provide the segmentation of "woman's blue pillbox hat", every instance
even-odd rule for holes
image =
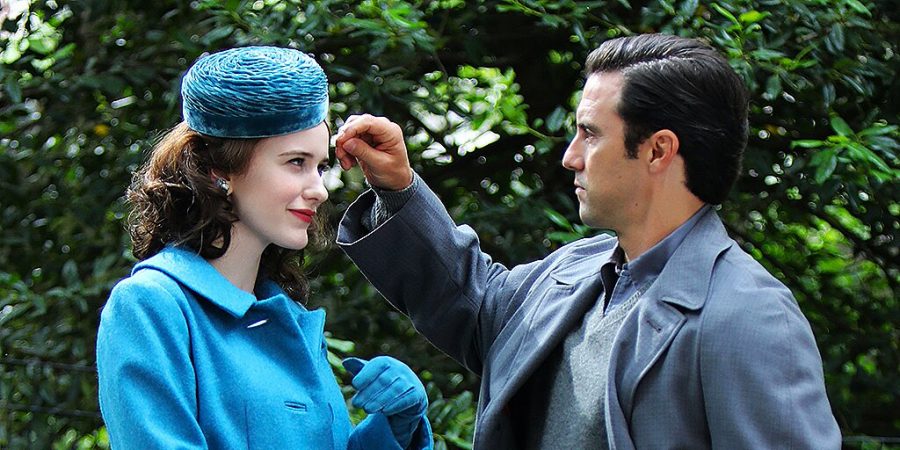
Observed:
[[[181,88],[183,116],[189,127],[205,135],[224,138],[261,138],[287,134],[312,128],[325,120],[328,109],[328,96],[327,79],[321,67],[310,57],[298,50],[266,46],[256,46],[230,49],[209,55],[198,60],[184,75]]]

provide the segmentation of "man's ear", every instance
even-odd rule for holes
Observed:
[[[654,133],[643,143],[648,146],[649,154],[649,165],[651,173],[657,173],[665,171],[670,165],[678,153],[680,143],[676,134],[670,130],[666,129],[662,129]]]

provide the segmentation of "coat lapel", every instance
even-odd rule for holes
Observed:
[[[610,369],[617,382],[608,388],[608,396],[611,403],[621,401],[621,405],[611,404],[612,408],[620,405],[626,419],[630,416],[637,386],[672,342],[686,320],[684,311],[695,311],[702,308],[706,300],[713,268],[718,257],[733,244],[714,210],[710,208],[691,230],[666,264],[659,276],[626,320],[617,336],[610,363]]]
[[[596,253],[576,256],[551,271],[543,283],[543,291],[540,296],[531,300],[511,318],[510,323],[519,323],[523,325],[508,328],[498,336],[498,341],[506,344],[494,346],[503,351],[492,357],[494,367],[499,369],[490,379],[490,392],[494,395],[485,412],[485,417],[491,417],[500,408],[507,404],[511,396],[518,390],[572,329],[582,321],[586,313],[601,295],[603,290],[599,269],[602,263],[609,259],[613,249],[597,252],[597,246],[585,246],[584,250],[591,249]]]

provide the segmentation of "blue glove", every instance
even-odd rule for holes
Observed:
[[[398,443],[404,449],[408,447],[419,424],[426,412],[428,401],[424,387],[412,370],[402,362],[387,356],[380,356],[368,361],[358,358],[347,358],[342,361],[343,366],[354,376],[351,382],[354,388],[358,391],[351,400],[353,406],[362,409],[369,414],[380,413],[386,416],[392,432]]]

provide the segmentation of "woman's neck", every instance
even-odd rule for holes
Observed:
[[[229,247],[221,257],[209,261],[222,275],[238,288],[255,295],[254,291],[258,275],[262,253],[265,247],[260,243],[253,242],[247,239],[241,239],[242,234],[238,228],[240,223],[236,223],[232,231],[232,237]]]

